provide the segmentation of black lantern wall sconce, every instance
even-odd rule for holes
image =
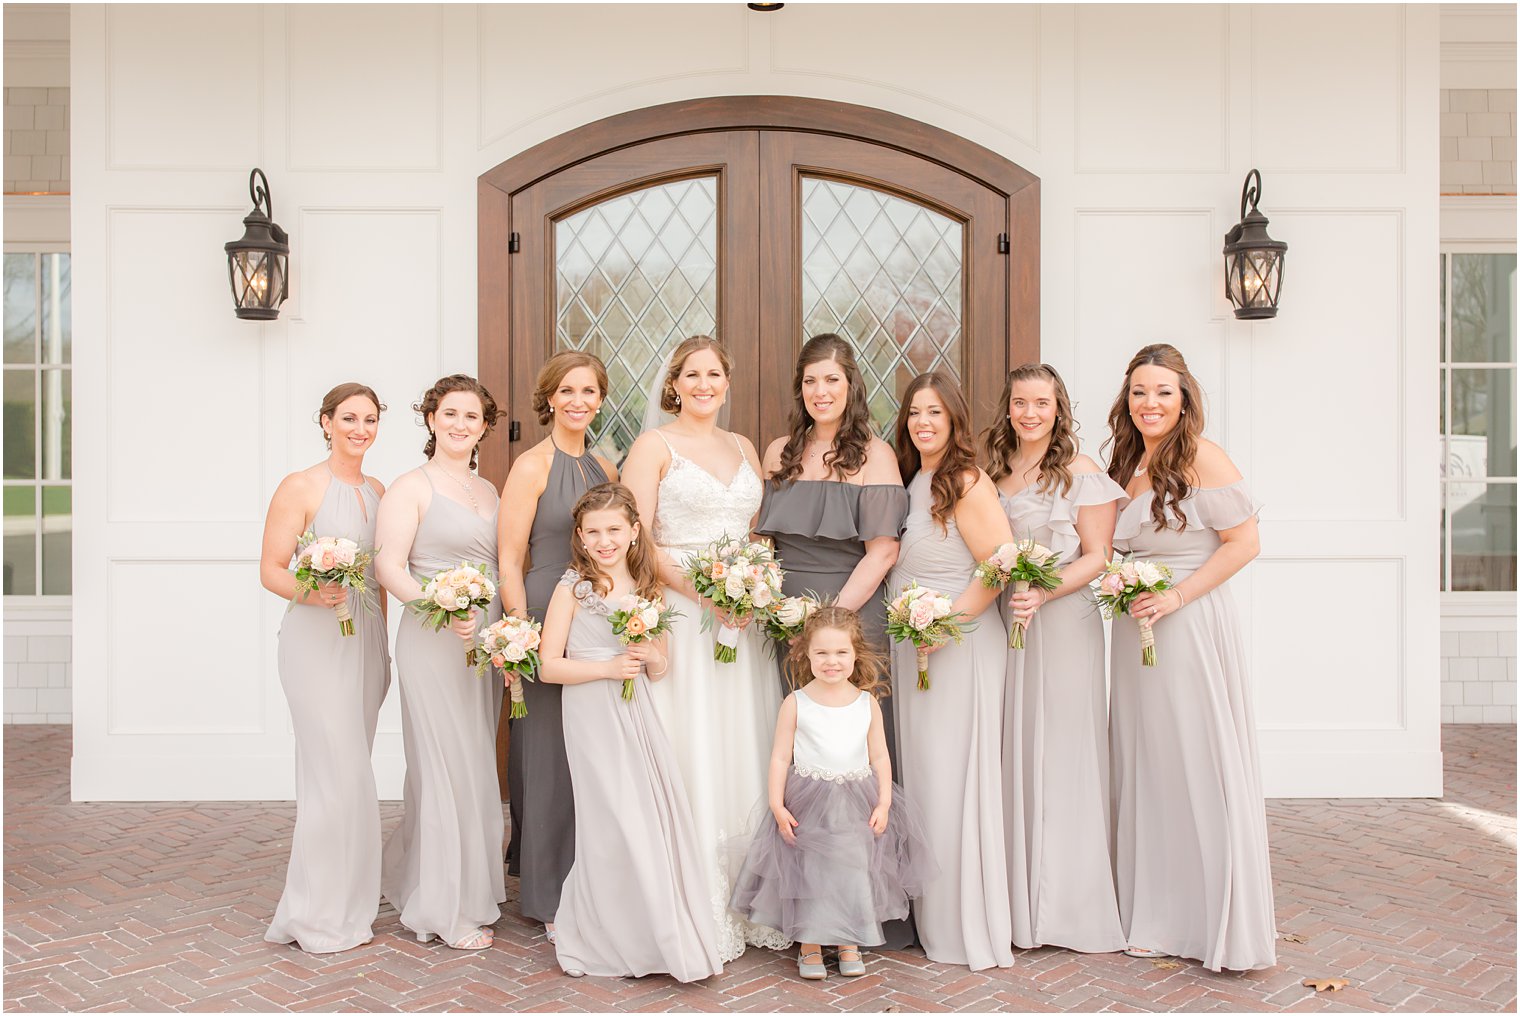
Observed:
[[[1226,295],[1233,305],[1236,318],[1248,320],[1273,318],[1277,313],[1283,278],[1283,264],[1288,244],[1272,239],[1265,231],[1269,221],[1257,208],[1261,193],[1261,175],[1255,168],[1247,176],[1242,192],[1240,214],[1242,220],[1226,233],[1224,249]]]
[[[255,168],[250,175],[249,188],[254,207],[244,219],[245,233],[240,239],[225,244],[231,289],[237,318],[251,320],[272,320],[278,317],[280,306],[288,295],[288,234],[272,220],[272,206],[267,179],[260,169]]]

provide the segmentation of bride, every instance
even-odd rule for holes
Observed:
[[[701,612],[714,609],[710,602],[699,603],[683,568],[686,557],[725,535],[747,540],[762,497],[758,455],[750,441],[717,425],[730,383],[730,359],[724,347],[708,336],[693,336],[675,349],[658,396],[658,407],[675,420],[645,431],[633,444],[623,468],[623,482],[634,492],[646,532],[653,532],[668,603],[682,612],[669,637],[670,677],[651,686],[652,701],[675,751],[705,855],[703,859],[723,963],[740,956],[748,943],[781,950],[791,944],[778,930],[746,923],[727,909],[733,879],[748,841],[750,813],[766,791],[771,742],[780,699],[768,646],[759,631],[747,627],[740,635],[736,662],[714,661],[714,630],[702,631]]]

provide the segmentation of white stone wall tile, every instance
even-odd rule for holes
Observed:
[[[1440,171],[1440,183],[1443,188],[1450,186],[1465,186],[1480,185],[1482,181],[1482,163],[1457,161],[1442,163]]]
[[[1481,658],[1477,661],[1479,681],[1484,683],[1505,681],[1507,677],[1507,670],[1504,659],[1500,657]]]
[[[8,105],[27,105],[34,106],[47,104],[48,98],[48,90],[44,88],[14,87],[7,90],[6,100]]]
[[[1454,631],[1442,631],[1440,635],[1440,651],[1443,658],[1446,657],[1459,655],[1459,642],[1458,637],[1459,633]]]
[[[54,688],[70,688],[70,664],[53,662],[48,664],[48,686]]]
[[[27,659],[27,639],[23,636],[4,636],[4,660],[8,662],[19,662]],[[6,176],[10,175],[8,170]]]
[[[1453,707],[1449,706],[1442,706],[1440,710],[1441,715],[1440,722],[1445,724],[1454,722],[1453,715]]]
[[[1476,112],[1480,113],[1489,111],[1489,92],[1485,89],[1453,89],[1449,91],[1450,112]]]
[[[1454,137],[1442,137],[1440,140],[1440,158],[1443,163],[1456,161],[1459,157],[1458,141],[1461,140]]]
[[[1508,112],[1512,113],[1516,111],[1517,89],[1489,89],[1488,94],[1488,111],[1493,112]]]
[[[1510,162],[1503,162],[1487,161],[1482,163],[1482,173],[1484,182],[1498,187],[1514,184],[1514,164]]]
[[[1514,683],[1500,683],[1492,684],[1493,696],[1493,704],[1498,705],[1514,706],[1517,702],[1517,690]]]
[[[12,155],[33,155],[44,154],[46,147],[46,137],[45,132],[33,130],[18,130],[12,132]]]
[[[6,722],[21,724],[42,724],[48,722],[46,714],[34,713],[26,713],[24,714],[12,714]]]
[[[1506,660],[1507,674],[1507,681],[1515,684],[1517,675],[1516,670],[1516,660],[1513,656]]]
[[[1463,685],[1453,682],[1447,681],[1442,683],[1440,691],[1440,699],[1442,706],[1451,706],[1463,703]]]
[[[1493,159],[1492,144],[1492,139],[1488,137],[1469,137],[1450,139],[1456,141],[1458,152],[1458,160],[1483,162]]]
[[[19,675],[18,686],[24,688],[43,688],[48,686],[49,672],[47,663],[28,662],[19,665]]]
[[[5,688],[10,688],[19,687],[19,679],[18,664],[8,663],[4,665],[4,675],[3,682]]]
[[[65,180],[53,180],[48,182],[47,190],[50,192],[68,192],[70,189],[69,181]]]
[[[33,122],[31,126],[38,130],[57,131],[63,131],[64,108],[60,106],[40,106],[32,107],[33,115]],[[7,117],[7,124],[9,127],[9,121]],[[22,127],[18,123],[16,127]]]
[[[49,188],[49,182],[46,180],[36,180],[28,179],[17,182],[15,189],[23,193],[46,192]]]
[[[1513,723],[1515,719],[1514,706],[1506,706],[1492,705],[1483,707],[1483,722],[1492,724]]]
[[[38,178],[55,179],[61,175],[61,157],[54,155],[35,155],[32,159],[32,175]]]
[[[4,128],[7,132],[34,129],[35,123],[35,111],[37,107],[12,105],[6,104],[4,111]]]
[[[1499,655],[1497,637],[1498,633],[1490,631],[1460,632],[1460,657],[1490,657]]]
[[[71,639],[66,636],[34,636],[29,640],[28,653],[28,660],[35,662],[68,662],[71,657]]]
[[[1440,136],[1463,137],[1468,135],[1467,113],[1441,113],[1440,118]]]
[[[1450,112],[1450,89],[1440,89],[1440,94],[1438,110],[1441,113],[1445,113]]]
[[[48,88],[46,103],[49,105],[65,107],[69,105],[69,88]]]
[[[1476,658],[1464,657],[1453,657],[1449,661],[1449,679],[1457,682],[1476,681],[1478,673],[1478,662]]]
[[[4,706],[7,711],[19,714],[36,713],[36,702],[37,690],[29,688],[17,688],[15,689],[7,689],[4,694]]]
[[[1452,722],[1459,723],[1483,723],[1483,706],[1454,706]]]
[[[72,702],[71,690],[67,689],[44,688],[37,691],[37,707],[39,711],[54,714],[62,714],[67,713],[71,710]]]
[[[1463,705],[1486,705],[1493,704],[1493,690],[1492,685],[1486,682],[1465,682],[1462,687],[1463,693]]]
[[[48,131],[46,140],[47,154],[54,156],[67,156],[70,152],[70,144],[69,135],[65,130]],[[63,163],[67,165],[67,158]]]
[[[68,724],[72,722],[71,714],[66,713],[56,714],[49,713],[46,718],[46,722],[50,724]]]
[[[1466,133],[1471,136],[1489,136],[1512,135],[1513,114],[1497,113],[1467,113]],[[1447,114],[1452,117],[1457,114]]]

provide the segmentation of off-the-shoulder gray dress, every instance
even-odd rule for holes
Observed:
[[[347,602],[356,633],[342,637],[335,612],[314,604],[293,604],[283,618],[279,634],[278,663],[281,682],[292,716],[296,746],[297,814],[285,887],[265,939],[277,943],[296,942],[305,952],[337,952],[371,940],[380,883],[380,822],[371,754],[378,713],[390,681],[386,626],[378,608],[378,585],[371,574],[366,576],[368,610],[353,590]],[[378,496],[368,482],[353,486],[333,476],[308,529],[318,536],[345,537],[373,550]]]
[[[397,675],[400,686],[406,768],[403,820],[384,845],[381,891],[399,913],[401,923],[424,941],[434,936],[455,943],[500,920],[499,904],[505,900],[501,845],[504,831],[495,750],[497,676],[480,676],[466,663],[466,644],[447,627],[437,631],[424,628],[414,615],[401,619],[396,646]],[[408,563],[412,576],[423,585],[438,572],[467,563],[490,566],[497,556],[496,511],[487,518],[435,489],[414,537]],[[500,617],[499,600],[480,619],[480,628]]]
[[[1130,945],[1201,960],[1209,969],[1253,970],[1275,965],[1275,911],[1252,698],[1238,614],[1227,583],[1187,603],[1154,625],[1156,666],[1141,666],[1138,624],[1126,614],[1113,621],[1110,734],[1116,877],[1121,920]],[[1115,549],[1169,565],[1178,583],[1206,562],[1222,542],[1217,531],[1236,527],[1257,512],[1243,480],[1224,487],[1192,490],[1181,503],[1187,527],[1157,530],[1150,514],[1153,495],[1148,489],[1122,508],[1115,535]]]
[[[646,675],[638,674],[632,701],[623,700],[621,680],[596,680],[562,687],[566,750],[575,785],[576,837],[573,865],[564,884],[555,920],[557,960],[564,970],[617,978],[664,972],[685,983],[721,973],[717,929],[710,906],[704,854],[675,755],[656,711]],[[580,594],[567,638],[566,658],[577,660],[610,660],[624,652],[609,623],[607,603],[572,571],[564,574],[563,583]]]
[[[969,965],[973,970],[1013,965],[1012,934],[1005,848],[1001,734],[1006,676],[1007,635],[995,604],[989,604],[959,644],[951,642],[929,656],[930,690],[917,689],[916,649],[907,641],[893,651],[901,782],[922,810],[941,875],[926,884],[913,909],[919,941],[931,961]],[[908,485],[910,508],[890,586],[896,591],[911,581],[953,598],[971,583],[977,562],[951,518],[943,529],[931,514],[931,473],[920,471]]]
[[[1108,726],[1104,626],[1095,601],[1084,589],[1047,602],[1029,623],[1024,648],[1007,650],[1008,678],[1004,703],[1002,763],[1006,809],[1004,816],[1014,945],[1027,949],[1049,944],[1084,952],[1108,952],[1124,949],[1110,855]],[[1062,568],[1082,553],[1076,520],[1081,509],[1126,499],[1125,492],[1104,473],[1075,474],[1069,491],[1041,491],[1034,484],[1012,496],[999,495],[1015,539],[1031,538],[1058,553]],[[1008,619],[1007,591],[999,599],[1005,623]]]
[[[566,754],[561,711],[562,686],[533,681],[522,683],[527,715],[511,722],[508,769],[512,825],[508,872],[519,876],[519,905],[522,915],[541,922],[552,922],[559,903],[561,888],[574,857],[575,826],[571,776]],[[528,612],[541,624],[557,583],[570,561],[573,530],[572,510],[579,497],[608,478],[594,453],[572,456],[555,447],[546,487],[538,499],[528,543],[530,567],[524,578]]]

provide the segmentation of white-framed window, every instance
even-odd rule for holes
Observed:
[[[1447,241],[1441,249],[1440,395],[1441,469],[1441,589],[1446,595],[1481,594],[1479,598],[1516,591],[1516,344],[1515,305],[1516,257],[1514,244]]]
[[[71,595],[73,482],[71,429],[72,395],[71,260],[66,244],[6,244],[4,253],[3,446],[4,594],[8,602],[54,602]]]

